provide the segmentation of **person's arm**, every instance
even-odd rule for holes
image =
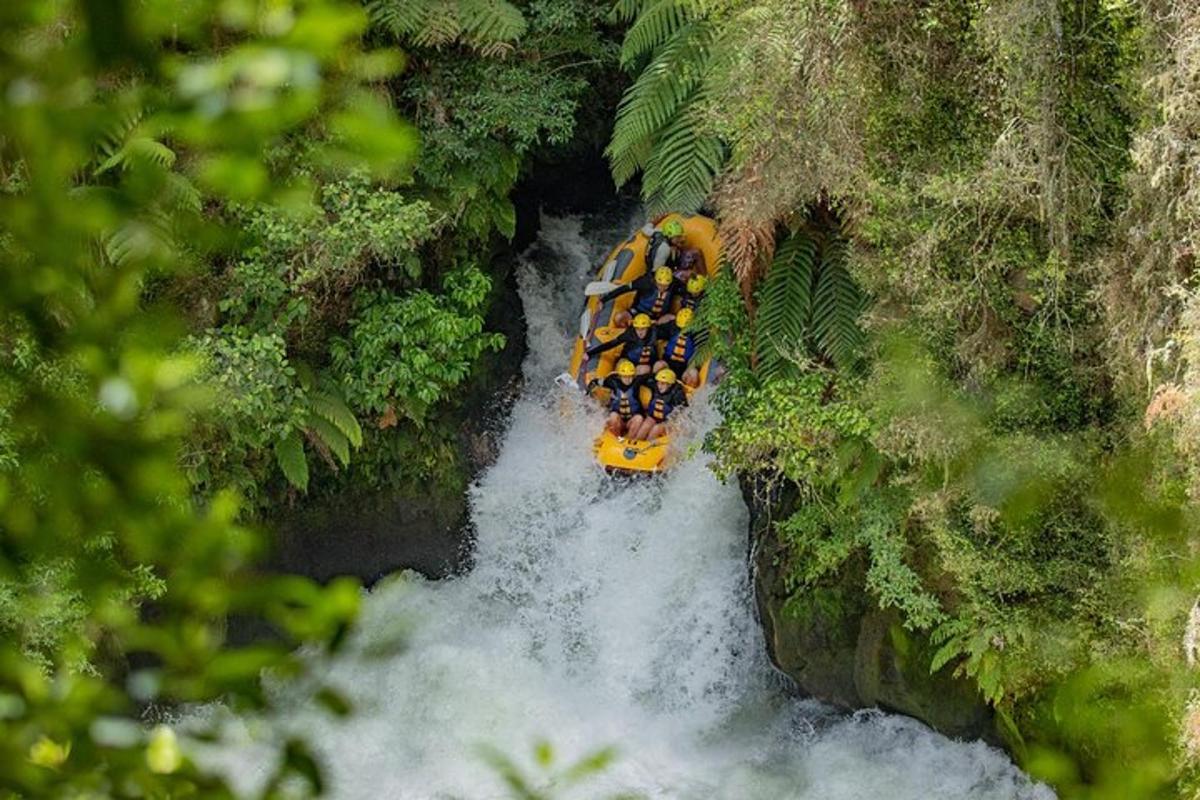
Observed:
[[[615,376],[612,372],[602,379],[598,377],[593,377],[588,384],[588,389],[589,393],[598,388],[612,389],[611,383]]]
[[[673,385],[672,391],[676,395],[675,399],[674,406],[682,406],[686,407],[688,404],[687,395],[678,382]]]
[[[601,296],[602,303],[608,302],[613,299],[629,292],[642,292],[646,290],[648,284],[653,287],[653,279],[651,274],[647,273],[628,283],[620,285]]]
[[[610,340],[606,342],[600,342],[586,349],[585,353],[589,358],[594,355],[614,348],[622,345],[626,342],[629,328],[626,331]]]
[[[601,302],[606,303],[624,294],[631,292],[636,291],[635,283],[629,283],[620,285],[601,296]]]

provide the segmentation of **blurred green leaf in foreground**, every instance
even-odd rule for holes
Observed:
[[[145,709],[221,700],[236,708],[267,705],[258,677],[265,668],[285,677],[304,669],[291,652],[304,642],[316,653],[335,651],[356,614],[360,593],[353,581],[320,586],[298,578],[262,579],[247,570],[261,545],[255,533],[236,524],[238,500],[219,492],[205,508],[197,508],[179,463],[181,440],[214,397],[195,379],[200,365],[183,353],[181,316],[152,291],[157,281],[183,274],[231,237],[205,214],[207,204],[221,200],[290,206],[306,198],[308,186],[273,167],[264,154],[292,139],[312,137],[310,158],[333,168],[356,168],[383,179],[404,174],[416,150],[415,135],[371,84],[404,63],[399,53],[364,50],[365,12],[357,3],[334,0],[78,0],[8,0],[0,5],[0,586],[0,795],[30,797],[230,795],[227,786],[193,766],[183,735],[168,726],[148,727],[136,721]],[[319,792],[321,777],[303,742],[289,742],[266,792],[299,782]],[[273,643],[234,648],[225,641],[225,619],[248,612],[271,621],[281,634]]]

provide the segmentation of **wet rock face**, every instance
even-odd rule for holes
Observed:
[[[786,585],[785,545],[776,533],[775,522],[789,517],[799,501],[792,486],[769,489],[751,476],[742,480],[743,493],[750,511],[750,548],[758,613],[772,663],[792,680],[799,692],[846,709],[877,707],[915,717],[947,736],[982,739],[1002,745],[991,710],[968,681],[952,677],[949,667],[932,676],[928,674],[932,647],[925,636],[905,630],[894,611],[879,611],[862,590],[862,574],[851,568],[839,580],[807,596],[793,599]]]
[[[309,507],[276,523],[275,552],[269,567],[284,572],[302,574],[321,581],[348,575],[357,577],[369,586],[394,571],[406,568],[413,569],[431,578],[443,577],[461,570],[469,557],[463,532],[467,506],[461,494],[438,497],[396,492],[392,495],[379,494]]]
[[[803,693],[844,708],[863,708],[854,681],[859,624],[865,609],[842,602],[821,604],[820,611],[797,614],[786,608],[789,595],[785,583],[784,545],[775,534],[774,522],[785,518],[796,505],[795,489],[789,486],[771,492],[745,478],[742,488],[751,512],[751,550],[757,608],[772,661],[784,673],[792,679]]]

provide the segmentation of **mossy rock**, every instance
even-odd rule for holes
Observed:
[[[924,635],[904,630],[895,611],[880,611],[863,588],[862,565],[850,565],[826,585],[797,598],[786,585],[786,544],[779,538],[773,521],[790,517],[799,500],[792,486],[772,486],[768,492],[752,478],[742,478],[743,493],[751,512],[751,549],[757,606],[769,654],[775,666],[792,679],[800,692],[840,707],[851,709],[877,707],[911,716],[948,736],[984,740],[1003,746],[1013,744],[1001,735],[994,714],[970,681],[954,677],[950,665],[931,675],[929,669],[934,649]]]
[[[852,599],[835,590],[822,594],[818,602],[799,608],[787,602],[786,594],[779,594],[780,581],[761,580],[763,574],[761,570],[758,588],[760,616],[770,656],[777,667],[791,678],[802,692],[844,708],[857,708],[861,706],[854,680],[854,671],[861,610]]]
[[[929,669],[934,649],[926,636],[906,630],[894,611],[871,610],[861,619],[854,668],[854,684],[861,703],[905,714],[921,720],[943,734],[958,738],[981,738],[995,744],[1002,744],[992,711],[969,680],[955,677],[949,665],[933,674]]]

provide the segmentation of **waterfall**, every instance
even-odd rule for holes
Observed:
[[[574,390],[556,387],[552,377],[564,369],[581,305],[580,289],[612,243],[627,235],[633,221],[546,217],[540,237],[523,258],[520,279],[530,335],[524,393],[515,406],[498,460],[471,488],[470,506],[477,539],[472,572],[435,583],[407,573],[380,584],[367,597],[360,630],[325,679],[352,699],[357,712],[343,721],[301,703],[271,721],[230,719],[230,739],[210,760],[246,790],[266,774],[256,742],[278,730],[305,734],[325,767],[331,796],[339,798],[509,798],[497,771],[481,756],[481,746],[499,750],[535,777],[534,745],[545,740],[561,765],[611,745],[617,757],[604,771],[576,786],[545,787],[554,798],[608,797],[621,790],[645,797],[708,800],[1049,800],[1054,794],[1026,778],[1003,753],[980,742],[952,741],[907,718],[872,711],[846,715],[787,694],[768,661],[756,622],[746,559],[747,512],[737,487],[718,482],[698,453],[659,478],[613,482],[593,463],[589,446],[604,416]],[[694,441],[713,420],[702,393],[680,423]]]

